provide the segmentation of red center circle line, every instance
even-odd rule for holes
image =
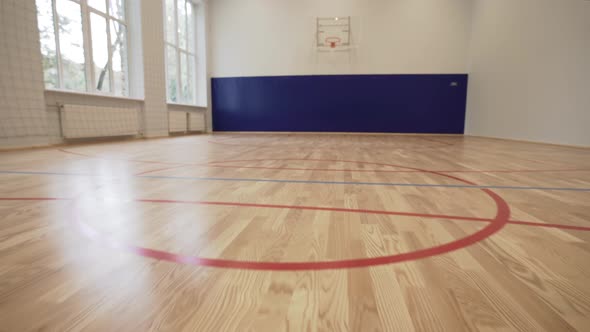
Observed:
[[[265,262],[243,261],[196,257],[176,254],[153,249],[118,243],[108,238],[104,238],[102,242],[112,247],[120,248],[132,253],[146,257],[179,263],[202,266],[229,268],[259,270],[289,271],[300,270],[318,270],[367,267],[401,262],[420,259],[443,254],[470,246],[489,237],[503,228],[510,219],[510,209],[506,201],[490,189],[480,189],[492,199],[496,206],[496,215],[487,226],[480,230],[463,238],[437,246],[422,249],[405,253],[378,257],[331,261],[305,262]],[[425,173],[433,174],[452,179],[471,185],[477,184],[448,174],[399,165],[373,162],[364,162],[345,160],[339,160],[343,162],[351,162],[396,167],[421,171]],[[79,216],[76,220],[84,234],[95,239],[100,236],[88,229],[90,227],[80,222]],[[76,213],[79,209],[73,209],[72,212]]]
[[[491,194],[499,208],[496,216],[491,219],[456,216],[434,215],[408,212],[378,211],[355,209],[276,205],[221,202],[186,201],[147,199],[138,199],[137,202],[156,203],[197,204],[210,205],[239,206],[275,208],[286,208],[345,212],[354,213],[367,213],[408,216],[417,216],[429,218],[442,218],[451,217],[455,219],[488,222],[489,225],[477,232],[455,241],[436,246],[400,254],[377,257],[331,261],[303,262],[264,262],[246,261],[212,258],[206,258],[177,254],[165,251],[128,244],[120,242],[98,231],[82,221],[79,210],[75,208],[71,210],[74,223],[85,236],[104,246],[125,251],[143,257],[189,265],[225,268],[278,271],[316,270],[356,268],[368,267],[414,260],[443,254],[467,247],[485,239],[501,229],[509,217],[509,208],[498,195]],[[28,198],[29,201],[38,200],[67,200],[76,202],[76,199],[43,198]],[[9,198],[6,200],[17,200],[17,198]]]
[[[186,256],[155,249],[147,248],[121,243],[97,231],[90,226],[82,222],[80,216],[75,216],[73,220],[83,234],[89,238],[105,246],[126,251],[133,254],[148,258],[167,261],[176,263],[203,266],[261,270],[315,270],[362,267],[393,263],[418,259],[441,254],[468,246],[473,243],[473,239],[466,238],[439,246],[397,255],[363,259],[321,262],[288,262],[284,263],[264,262],[253,262],[218,259],[203,258],[192,256]],[[463,220],[481,222],[494,222],[494,219],[404,212],[322,207],[264,204],[226,202],[192,201],[153,199],[136,199],[137,202],[190,204],[274,208],[329,211],[408,216],[431,218]],[[540,226],[589,231],[590,227],[559,225],[509,220],[510,224],[533,226]],[[55,201],[59,200],[74,201],[76,199],[64,198],[0,198],[0,200],[23,201]]]

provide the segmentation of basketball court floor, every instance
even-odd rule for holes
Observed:
[[[250,134],[228,133],[159,139],[110,142],[0,152],[0,331],[154,331],[590,331],[590,149],[463,136],[312,134]]]

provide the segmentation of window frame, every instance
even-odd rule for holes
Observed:
[[[168,85],[169,81],[168,66],[165,66],[166,74],[166,97],[167,103],[182,104],[193,106],[197,105],[197,66],[198,60],[196,51],[198,46],[197,43],[197,5],[191,0],[172,0],[174,3],[174,42],[168,41],[168,32],[166,0],[163,1],[164,11],[164,51],[165,63],[168,64],[168,47],[174,48],[176,55],[176,90],[177,96],[176,101],[172,100],[168,92]],[[188,28],[185,34],[185,48],[180,47],[178,5],[179,1],[184,2],[185,10],[187,5],[190,5],[192,9],[191,14],[193,18],[193,51],[189,51],[189,37]],[[189,56],[192,56],[194,60],[192,67],[192,72],[188,72],[187,78],[192,84],[192,93],[193,99],[189,101],[182,99],[182,82],[181,59],[185,55],[187,67],[189,63]],[[188,15],[184,15],[185,27],[188,27]]]
[[[109,0],[104,0],[106,8],[104,13],[90,6],[86,0],[65,0],[76,3],[80,6],[80,13],[83,39],[85,82],[86,86],[84,92],[103,95],[112,96],[128,97],[130,92],[129,71],[129,66],[127,65],[125,76],[126,77],[124,93],[117,93],[114,89],[114,75],[112,65],[113,46],[111,42],[111,20],[125,27],[126,35],[124,46],[127,51],[127,64],[129,60],[128,15],[128,1],[124,0],[124,20],[116,17],[110,13]],[[95,78],[92,42],[92,27],[90,21],[90,13],[98,15],[104,18],[107,26],[108,69],[109,79],[109,87],[111,91],[104,91],[98,90],[95,84]],[[51,0],[52,14],[56,52],[57,76],[57,85],[55,89],[63,91],[73,91],[80,92],[80,90],[70,89],[65,87],[59,29],[59,16],[57,8],[57,0]]]

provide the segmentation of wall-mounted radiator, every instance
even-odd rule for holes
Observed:
[[[98,137],[119,136],[138,135],[140,131],[138,110],[133,108],[116,108],[97,106],[65,104],[61,109],[61,122],[63,138],[85,138]]]
[[[205,130],[205,113],[203,112],[195,113],[197,112],[189,112],[188,123],[188,131],[193,132],[197,131],[200,132],[204,132]]]
[[[205,132],[205,117],[204,112],[193,112],[173,111],[169,111],[169,132],[172,133],[200,132]]]
[[[170,111],[168,112],[169,118],[169,132],[172,133],[183,133],[187,131],[187,112],[175,111]]]

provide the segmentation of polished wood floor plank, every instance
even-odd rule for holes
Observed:
[[[64,147],[0,152],[0,331],[491,331],[589,331],[590,323],[590,149],[460,136],[320,134],[251,134],[229,133],[160,139],[73,145]],[[505,213],[502,203],[481,189],[488,188],[505,201],[511,213],[505,226],[490,236],[465,246],[464,240],[484,231],[498,214]],[[387,256],[403,257],[409,260],[382,265],[355,267],[357,260],[371,259],[372,264]],[[344,266],[317,271],[318,264],[345,261]],[[210,267],[207,259],[222,260],[231,267]],[[273,268],[248,269],[258,262],[274,263]],[[295,271],[283,264],[296,264],[307,269]],[[413,252],[428,252],[427,257],[415,258]]]

